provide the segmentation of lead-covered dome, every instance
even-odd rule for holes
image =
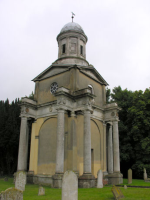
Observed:
[[[81,26],[78,24],[74,22],[69,22],[71,23],[68,23],[65,25],[64,26],[61,30],[60,33],[66,32],[69,31],[75,31],[85,34]]]

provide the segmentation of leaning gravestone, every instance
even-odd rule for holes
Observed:
[[[103,174],[102,170],[99,170],[97,174],[97,188],[103,188]]]
[[[18,190],[24,191],[25,190],[26,180],[26,172],[22,171],[17,171],[19,172],[16,172],[15,184],[15,188],[20,189]]]
[[[118,200],[124,198],[124,196],[120,189],[121,188],[119,188],[115,186],[113,186],[111,190],[115,198],[115,200]]]
[[[6,189],[6,190],[1,192],[0,195],[0,200],[23,200],[23,192],[15,188],[10,188]]]
[[[45,189],[43,187],[39,187],[38,196],[40,196],[45,195]]]
[[[128,171],[128,184],[131,184],[132,182],[132,170],[130,168]]]
[[[72,171],[66,171],[64,174],[62,182],[62,200],[77,200],[78,198],[78,179],[76,174]]]

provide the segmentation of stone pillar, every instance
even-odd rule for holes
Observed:
[[[84,173],[91,173],[91,127],[90,116],[91,114],[89,110],[85,110],[84,113],[84,171],[83,169]]]
[[[58,111],[57,126],[57,141],[56,156],[56,173],[63,173],[64,171],[64,112],[66,112],[62,109],[59,109]]]
[[[83,169],[83,175],[79,177],[79,187],[86,188],[95,187],[95,178],[91,173],[91,126],[90,117],[91,115],[90,110],[86,109],[87,110],[84,110],[84,141],[83,154],[84,158]]]
[[[28,131],[27,124],[27,117],[21,117],[21,123],[20,134],[19,147],[18,160],[18,164],[17,171],[27,171],[27,160],[28,144],[28,133],[27,129]]]
[[[113,173],[113,152],[112,137],[112,124],[109,123],[108,126],[109,124],[108,137],[108,171],[109,175],[111,173]]]
[[[78,164],[77,159],[77,136],[76,129],[75,116],[76,116],[74,112],[72,112],[71,115],[72,120],[71,123],[71,134],[73,135],[72,139],[74,140],[72,141],[73,147],[72,151],[73,149],[73,170],[78,176],[77,166],[77,162]]]
[[[119,141],[118,126],[118,121],[116,120],[117,121],[113,121],[113,173],[109,173],[106,177],[108,178],[108,184],[115,185],[124,183],[123,182],[123,176],[120,172],[120,160],[119,155],[120,157],[119,148]],[[108,133],[111,133],[111,130],[109,130],[110,132]]]
[[[103,123],[103,152],[104,158],[103,156],[104,160],[103,162],[104,164],[104,169],[103,167],[104,171],[103,173],[104,175],[108,174],[107,171],[107,167],[106,169],[107,163],[107,157],[106,153],[107,155],[106,151],[107,153],[106,140],[106,125],[107,124]]]
[[[65,122],[64,124],[65,120],[64,118],[65,116],[64,117],[65,110],[63,109],[58,109],[57,124],[57,139],[56,156],[56,171],[54,176],[53,177],[53,187],[56,188],[61,188],[62,184],[62,178],[64,171],[64,130]]]
[[[120,160],[119,155],[120,157],[119,150],[119,141],[118,126],[118,121],[113,121],[113,150],[114,156],[113,154],[114,158],[114,172],[120,172]]]

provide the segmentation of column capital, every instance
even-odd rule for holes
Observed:
[[[112,121],[107,122],[108,125],[111,126],[113,125]]]
[[[56,108],[57,112],[61,112],[61,111],[65,112],[66,108],[63,106],[59,106]]]
[[[88,113],[92,114],[93,110],[91,108],[87,107],[88,108],[83,109],[83,113]]]
[[[74,111],[71,111],[71,117],[76,117],[76,115]]]

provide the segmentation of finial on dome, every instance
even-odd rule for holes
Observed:
[[[71,19],[72,17],[72,21],[73,23],[73,19],[75,15],[72,11],[71,14],[72,12],[72,16]]]

